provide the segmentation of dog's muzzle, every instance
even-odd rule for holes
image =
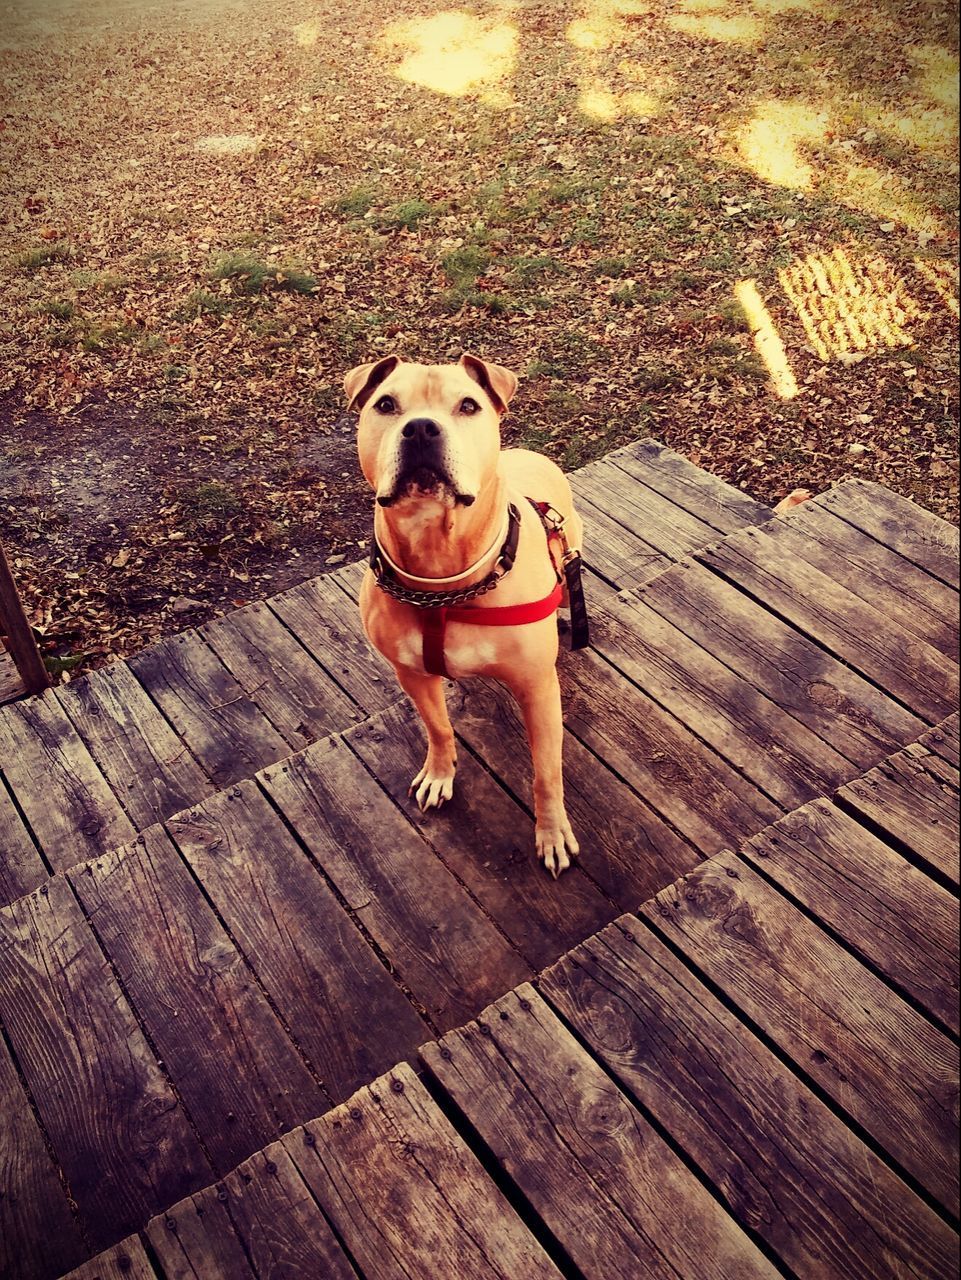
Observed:
[[[390,491],[378,497],[377,501],[384,508],[405,497],[450,498],[456,503],[470,506],[474,500],[474,495],[458,493],[449,469],[445,439],[441,427],[434,420],[427,418],[413,418],[403,425],[400,434],[396,479]]]

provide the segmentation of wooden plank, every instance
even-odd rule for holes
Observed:
[[[959,735],[959,715],[956,713],[922,735],[919,740],[920,744],[935,755],[957,769],[961,766],[961,735]]]
[[[12,1280],[29,1277],[57,1275],[75,1265],[86,1253],[76,1221],[69,1208],[66,1189],[61,1183],[33,1111],[5,1044],[0,1040],[0,1254],[0,1275]]]
[[[50,684],[50,676],[45,667],[34,632],[29,622],[4,550],[0,544],[0,630],[5,636],[24,687],[30,693],[40,692]]]
[[[409,784],[424,762],[425,742],[424,730],[412,706],[389,709],[345,735],[345,740],[415,827],[535,970],[555,960],[564,950],[611,919],[617,910],[576,865],[555,884],[545,875],[534,854],[533,825],[530,817],[464,748],[459,751],[454,798],[440,809],[422,813],[408,794]]]
[[[575,472],[570,479],[576,502],[582,496],[630,532],[643,530],[643,541],[676,561],[696,549],[713,543],[718,537],[717,531],[705,522],[643,485],[611,461],[602,459]]]
[[[288,744],[196,632],[184,632],[134,655],[128,664],[214,782],[220,789],[291,753]]]
[[[564,732],[564,775],[566,808],[581,845],[580,866],[621,909],[633,909],[668,882],[687,872],[702,857],[570,732]],[[518,798],[532,810],[532,770],[528,740],[520,712],[509,692],[492,681],[471,681],[458,684],[448,697],[456,732]]]
[[[438,1026],[449,1027],[465,1020],[493,996],[526,977],[530,969],[419,835],[402,816],[347,746],[336,739],[325,739],[264,778],[266,788],[350,908],[386,956],[391,966]]]
[[[643,690],[673,714],[784,809],[793,808],[849,779],[857,770],[802,723],[792,718],[753,684],[736,673],[638,598],[626,603],[614,602],[592,629],[592,646]]]
[[[731,668],[863,770],[870,767],[896,748],[916,739],[924,723],[812,641],[696,561],[689,560],[674,566],[635,595]],[[635,596],[632,592],[623,598],[628,605]]]
[[[949,1040],[847,951],[841,948],[733,854],[724,853],[699,867],[644,906],[641,912],[822,1088],[840,1108],[861,1125],[880,1146],[951,1212],[957,1213],[957,1051]]]
[[[745,493],[692,463],[686,457],[648,437],[608,455],[608,460],[682,509],[710,526],[720,534],[728,534],[746,526],[759,525],[773,518],[773,511]]]
[[[165,832],[154,827],[133,844],[77,869],[70,878],[100,941],[109,956],[205,1146],[216,1173],[222,1173],[300,1121],[325,1109],[328,1103],[257,984],[247,965],[213,912]]]
[[[0,752],[5,778],[45,855],[47,862],[57,871],[129,840],[136,833],[96,764],[50,690],[45,695],[0,709]]]
[[[157,1280],[157,1275],[138,1236],[132,1235],[64,1276],[60,1280]]]
[[[212,783],[125,664],[118,662],[55,690],[55,695],[114,791],[138,831],[214,792]]]
[[[671,559],[647,543],[638,535],[624,528],[589,500],[586,494],[579,493],[576,500],[576,508],[584,523],[584,555],[586,564],[619,589],[637,585],[650,579],[672,563]]]
[[[362,712],[294,637],[264,603],[255,603],[203,625],[200,632],[247,694],[293,747],[299,749],[329,733],[350,727],[362,717]]]
[[[98,1248],[141,1225],[153,1212],[210,1180],[211,1173],[197,1141],[69,887],[61,877],[54,877],[41,889],[0,912],[0,1015],[93,1247]]]
[[[341,1248],[329,1224],[280,1142],[251,1157],[215,1186],[208,1188],[147,1226],[147,1233],[170,1280],[242,1280],[249,1276],[322,1278],[326,1280],[356,1280],[356,1273]]]
[[[959,624],[957,592],[934,578],[900,555],[879,543],[817,502],[805,502],[771,532],[794,552],[826,573],[843,581],[849,590],[891,618],[897,625],[957,661]]]
[[[959,901],[824,798],[794,812],[742,845],[740,854],[799,901],[859,954],[957,1034],[959,1030]]]
[[[397,1277],[457,1277],[461,1280],[545,1280],[559,1273],[408,1066],[402,1064],[337,1109],[282,1140],[366,1280],[385,1280]]]
[[[593,1276],[698,1277],[703,1280],[778,1274],[592,1058],[580,1046],[527,983],[495,1003],[474,1022],[423,1048],[422,1058],[583,1275]]]
[[[0,637],[0,705],[21,697],[26,693],[24,684],[11,655],[3,645],[2,637]]]
[[[951,1274],[956,1248],[955,1234],[823,1103],[696,979],[693,973],[633,917],[625,917],[579,947],[539,980],[541,989],[624,1088],[639,1101],[705,1175],[735,1219],[758,1234],[792,1274],[827,1280],[877,1280],[881,1277],[907,1275],[937,1280]]]
[[[954,885],[959,885],[959,823],[957,790],[928,768],[929,753],[919,745],[913,745],[890,757],[875,769],[839,789],[837,795],[842,802],[900,844],[925,865],[938,871]]]
[[[750,528],[700,553],[697,558],[746,590],[903,703],[910,710],[935,723],[953,710],[958,698],[958,669],[955,663],[900,628],[882,612],[855,596],[847,587],[790,552],[787,547],[767,531],[784,523],[774,522],[759,530]]]
[[[922,508],[912,501],[873,482],[862,480],[849,480],[818,497],[819,504],[954,588],[959,588],[959,532],[957,528]]]
[[[412,1051],[424,1036],[426,1027],[278,816],[253,782],[245,782],[167,823],[168,829],[269,997],[333,1100],[340,1101],[361,1083]]]
[[[357,606],[338,585],[325,578],[316,578],[271,598],[268,605],[362,710],[370,714],[396,701],[401,696],[393,670],[372,647],[363,631]]]
[[[5,785],[0,771],[0,907],[30,892],[46,880],[49,872]]]
[[[703,854],[708,855],[762,828],[782,814],[779,808],[644,693],[629,683],[598,655],[587,650],[561,662],[564,711],[567,727]]]

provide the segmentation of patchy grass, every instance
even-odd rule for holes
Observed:
[[[408,199],[374,214],[372,224],[383,231],[397,231],[401,230],[414,231],[426,220],[434,219],[441,210],[433,205],[420,199]]]
[[[317,287],[317,279],[294,265],[268,262],[246,252],[231,252],[219,256],[212,265],[209,273],[211,279],[231,281],[238,292],[245,294],[255,294],[273,290],[304,294],[311,294]]]
[[[220,319],[224,317],[231,309],[230,299],[219,293],[215,294],[207,290],[200,289],[192,291],[187,297],[182,305],[174,315],[179,319],[192,319],[202,316],[208,316]]]
[[[15,267],[25,271],[31,273],[53,264],[66,263],[73,260],[77,254],[76,248],[68,242],[58,241],[29,249],[15,256],[12,263]]]

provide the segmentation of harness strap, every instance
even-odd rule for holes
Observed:
[[[446,627],[449,622],[464,622],[478,626],[516,626],[540,621],[554,613],[560,605],[563,593],[562,584],[558,581],[548,596],[534,602],[486,608],[445,606],[423,610],[421,614],[423,642],[423,659],[427,673],[449,677],[445,659],[445,647]]]

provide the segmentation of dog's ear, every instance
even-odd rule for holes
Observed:
[[[344,387],[348,400],[348,409],[360,412],[376,389],[402,361],[399,356],[392,354],[375,361],[352,368],[344,377]]]
[[[477,357],[464,353],[459,362],[473,380],[477,382],[487,393],[499,413],[504,413],[517,388],[518,378],[513,372],[502,366],[484,361]]]

